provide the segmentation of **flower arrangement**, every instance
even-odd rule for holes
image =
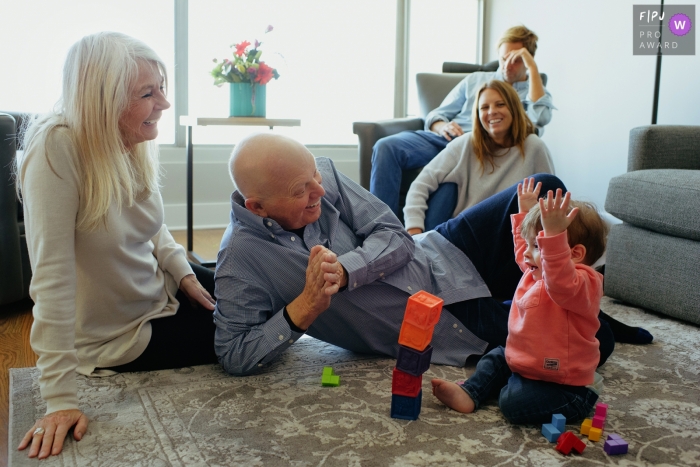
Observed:
[[[257,83],[263,86],[273,79],[279,79],[279,73],[260,59],[262,52],[258,49],[262,43],[255,39],[254,47],[250,48],[251,44],[248,40],[230,46],[234,51],[232,60],[226,58],[220,62],[216,59],[213,60],[216,65],[210,74],[214,77],[214,84],[220,86],[226,83]],[[274,28],[270,25],[266,28],[265,33],[271,32]]]

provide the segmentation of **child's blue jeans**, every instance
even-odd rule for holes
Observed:
[[[506,362],[504,347],[497,347],[480,359],[473,375],[461,385],[475,403],[476,409],[491,395],[500,390],[498,403],[503,414],[513,424],[539,424],[550,423],[553,414],[561,414],[566,417],[568,423],[579,421],[587,417],[593,409],[598,397],[594,391],[582,386],[571,386],[525,378],[511,371]]]

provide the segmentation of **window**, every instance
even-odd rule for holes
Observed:
[[[212,117],[228,117],[228,87],[216,88],[209,73],[215,58],[221,59],[231,53],[230,45],[245,40],[262,40],[263,60],[280,71],[280,78],[269,83],[267,90],[267,116],[302,119],[301,127],[275,128],[275,132],[292,136],[306,144],[320,145],[357,144],[357,138],[352,132],[352,121],[388,119],[393,117],[394,107],[397,1],[357,0],[350,2],[332,2],[325,0],[208,0],[188,2],[188,83],[179,90],[187,94],[188,114]],[[60,96],[62,67],[68,47],[85,35],[104,30],[119,31],[142,40],[153,48],[166,63],[170,76],[169,99],[172,105],[179,85],[174,78],[174,7],[176,0],[124,0],[118,1],[70,0],[34,0],[30,2],[9,2],[1,8],[0,27],[6,37],[15,39],[16,46],[0,47],[0,63],[4,64],[0,78],[0,110],[44,112],[52,108]],[[408,114],[418,114],[414,74],[424,71],[440,72],[442,61],[476,62],[477,0],[402,0],[410,3],[410,36]],[[197,127],[194,136],[196,144],[233,144],[256,127]],[[160,122],[160,144],[175,143],[176,114],[171,107]],[[269,24],[275,29],[268,34],[263,33]]]
[[[410,24],[408,85],[408,115],[420,115],[415,77],[418,72],[441,73],[443,61],[476,63],[478,35],[478,0],[412,0],[410,6]]]
[[[0,110],[36,113],[49,112],[61,96],[62,68],[68,49],[83,36],[105,30],[119,31],[139,39],[153,48],[165,62],[171,77],[174,64],[174,17],[172,0],[126,0],[114,1],[74,0],[66,1],[44,0],[34,0],[30,2],[3,2],[0,18],[0,28],[6,41],[0,51],[0,61],[3,69],[0,75]],[[173,112],[165,112],[159,126],[159,142],[163,144],[174,143],[175,116]],[[172,104],[174,87],[171,79],[169,98]]]
[[[275,128],[275,132],[287,133],[306,144],[356,144],[356,137],[352,132],[352,120],[392,118],[394,96],[394,68],[396,25],[396,3],[391,1],[357,0],[350,2],[330,2],[326,0],[270,0],[254,2],[244,2],[225,0],[210,0],[206,2],[189,2],[189,114],[210,117],[228,117],[229,91],[227,86],[216,88],[209,73],[213,66],[213,58],[221,59],[231,55],[230,45],[244,41],[261,40],[262,60],[279,70],[280,78],[267,84],[267,117],[300,118],[303,125],[297,128]],[[255,131],[253,127],[195,128],[194,142],[230,144],[245,134]],[[263,34],[268,25],[275,27],[271,33]]]

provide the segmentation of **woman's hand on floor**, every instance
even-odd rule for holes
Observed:
[[[79,409],[71,409],[54,412],[37,421],[34,425],[25,435],[17,449],[22,451],[31,443],[31,447],[28,454],[30,458],[37,457],[42,460],[50,455],[57,455],[61,453],[64,441],[70,429],[75,426],[73,436],[76,441],[80,441],[86,432],[88,425],[88,419]]]
[[[183,277],[180,283],[179,288],[188,298],[194,307],[198,304],[204,308],[211,311],[214,310],[216,302],[215,301],[208,292],[199,282],[194,274],[190,274],[184,277]]]

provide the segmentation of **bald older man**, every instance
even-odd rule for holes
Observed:
[[[518,211],[515,186],[483,202],[431,232],[411,237],[386,205],[335,169],[331,159],[316,158],[301,144],[288,138],[260,133],[237,144],[229,163],[236,190],[232,195],[231,221],[222,240],[216,271],[215,350],[224,369],[231,374],[245,375],[265,366],[297,341],[304,333],[349,350],[395,357],[398,351],[398,336],[408,296],[422,289],[444,299],[446,305],[433,334],[433,363],[463,366],[469,355],[482,354],[487,348],[506,344],[508,308],[490,296],[512,297],[522,272],[515,265],[509,215]],[[536,178],[543,183],[543,192],[565,187],[555,176],[541,175]],[[612,350],[612,335],[608,336],[609,348],[601,345],[602,362]]]

